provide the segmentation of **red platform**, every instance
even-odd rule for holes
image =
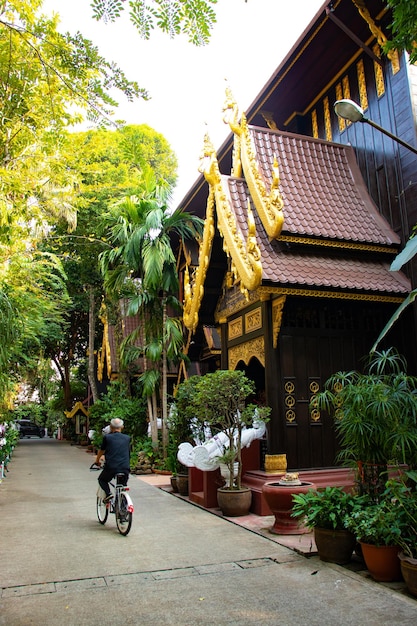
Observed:
[[[219,469],[207,472],[199,470],[196,468],[189,468],[189,497],[191,501],[206,508],[215,508],[218,506],[217,501],[217,490],[223,484]],[[255,440],[249,448],[242,448],[242,476],[248,472],[260,467],[260,442]]]
[[[260,516],[266,516],[273,515],[262,493],[262,486],[267,482],[274,482],[279,480],[282,476],[284,472],[276,473],[270,473],[260,470],[250,470],[245,472],[242,478],[242,484],[252,490],[252,501],[251,512]],[[347,489],[354,486],[354,470],[347,468],[329,468],[325,469],[315,469],[299,471],[299,476],[300,480],[314,483],[319,489],[328,486],[339,486]],[[298,470],[288,470],[292,472]]]

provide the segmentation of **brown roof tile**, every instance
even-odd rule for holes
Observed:
[[[275,155],[278,159],[280,178],[280,187],[284,202],[284,221],[283,234],[340,240],[377,245],[399,245],[400,239],[381,215],[368,193],[356,161],[352,147],[294,134],[262,128],[249,127],[250,133],[256,153],[259,171],[269,190],[272,179],[272,168]]]
[[[273,283],[281,287],[296,286],[306,288],[357,291],[364,293],[405,296],[411,289],[410,282],[402,272],[389,272],[391,257],[386,254],[378,255],[352,250],[339,250],[302,245],[295,246],[278,240],[270,241],[255,209],[254,212],[258,245],[260,250],[263,274],[262,279],[263,284]],[[247,200],[250,196],[245,180],[222,176],[223,187],[236,217],[238,226],[245,240],[248,232],[247,223]],[[333,231],[333,224],[328,224],[327,232]],[[367,232],[374,230],[370,226]],[[304,220],[301,214],[300,223]]]

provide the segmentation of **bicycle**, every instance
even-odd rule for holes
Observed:
[[[108,518],[109,512],[115,515],[117,529],[121,535],[125,536],[129,533],[132,524],[134,508],[133,503],[128,492],[130,488],[124,484],[126,476],[122,473],[118,473],[115,478],[116,482],[110,482],[109,485],[111,490],[112,498],[110,502],[103,502],[106,495],[99,485],[97,490],[96,509],[97,515],[99,523],[104,525]],[[102,468],[93,463],[90,467],[90,470],[101,470]]]

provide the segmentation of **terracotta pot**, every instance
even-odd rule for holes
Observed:
[[[178,493],[177,478],[177,476],[171,476],[170,480],[171,486],[172,489],[174,493]]]
[[[408,590],[413,596],[417,596],[417,559],[409,559],[402,553],[399,554],[401,572],[403,577],[406,584]]]
[[[262,488],[262,493],[270,509],[275,517],[275,524],[269,529],[272,534],[302,534],[309,533],[310,529],[300,524],[299,520],[291,517],[293,503],[292,502],[293,495],[306,493],[311,489],[317,489],[314,483],[304,481],[299,485],[281,485],[277,482],[269,482],[264,484]]]
[[[252,491],[248,488],[242,488],[239,490],[235,489],[219,488],[217,491],[217,496],[218,504],[224,516],[229,517],[234,517],[246,515],[249,513],[252,500]]]
[[[373,579],[380,582],[390,582],[402,580],[401,568],[400,561],[398,557],[400,550],[399,546],[377,546],[365,543],[361,541],[360,543],[365,564]]]
[[[315,527],[314,532],[315,541],[317,548],[320,560],[327,562],[336,563],[342,565],[350,562],[356,543],[356,539],[353,533],[347,530],[342,529],[338,530]]]
[[[188,496],[189,491],[188,478],[188,473],[186,474],[178,474],[177,477],[177,485],[179,495]]]

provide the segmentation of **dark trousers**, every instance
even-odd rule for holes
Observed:
[[[119,481],[125,485],[127,484],[129,473],[124,470],[117,469],[117,470],[111,469],[113,468],[104,467],[98,478],[98,482],[100,486],[106,494],[106,496],[109,496],[111,492],[110,490],[109,483],[118,473],[124,473],[124,480]]]

